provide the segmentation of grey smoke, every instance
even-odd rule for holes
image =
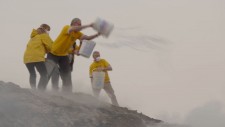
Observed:
[[[111,35],[113,39],[109,40],[111,41],[103,42],[98,42],[99,45],[104,46],[110,48],[115,48],[128,47],[135,50],[141,51],[160,50],[168,50],[171,48],[172,42],[169,41],[159,36],[153,35],[148,32],[150,31],[142,30],[142,29],[138,27],[124,28],[118,28],[116,27],[113,31],[112,35]],[[138,31],[140,32],[137,32]]]
[[[144,29],[140,27],[122,27],[124,28],[119,27],[115,27],[110,38],[113,38],[106,41],[98,41],[97,44],[107,48],[113,49],[118,48],[129,48],[136,51],[143,53],[144,53],[144,55],[152,54],[156,57],[158,64],[159,67],[165,71],[169,72],[173,71],[173,68],[171,62],[171,54],[173,50],[173,42],[169,41],[169,40],[159,36],[151,34],[149,31]]]
[[[194,109],[189,113],[185,119],[185,123],[190,125],[192,127],[225,127],[225,118],[224,105],[218,101],[212,101],[200,107],[198,107]]]
[[[158,123],[160,124],[153,125],[149,125],[146,127],[189,127],[191,126],[179,124],[163,123]]]

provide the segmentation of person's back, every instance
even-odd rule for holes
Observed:
[[[26,50],[24,54],[24,63],[36,62],[45,61],[45,54],[51,50],[51,46],[53,41],[51,39],[47,33],[43,33],[39,34],[38,33],[30,39],[27,45]],[[37,31],[35,31],[33,29],[32,33]]]
[[[29,80],[31,88],[36,89],[36,69],[40,75],[40,79],[38,83],[38,89],[43,90],[45,90],[48,82],[48,77],[47,70],[45,64],[45,54],[51,50],[51,46],[53,42],[51,38],[49,37],[48,33],[50,30],[50,26],[46,24],[42,24],[36,31],[34,28],[30,36],[30,39],[27,45],[26,50],[24,54],[24,62],[29,72],[30,76]]]

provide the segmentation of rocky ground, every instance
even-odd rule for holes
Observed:
[[[0,81],[0,127],[154,127],[172,127],[172,125],[166,125],[160,120],[154,119],[136,111],[127,109],[127,108],[113,106],[107,103],[102,102],[90,95],[79,93],[64,94],[60,92],[56,93],[50,92],[43,92],[36,90],[27,89],[21,88],[17,85],[13,83],[7,83]]]

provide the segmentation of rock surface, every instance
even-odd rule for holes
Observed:
[[[113,106],[109,104],[100,101],[92,96],[81,93],[64,94],[60,92],[56,93],[50,92],[49,91],[45,92],[35,90],[20,88],[19,85],[9,82],[7,83],[0,81],[0,127],[150,127],[154,126],[161,127],[162,120],[156,120],[136,111],[130,110],[126,108]]]

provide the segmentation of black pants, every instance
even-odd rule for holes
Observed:
[[[54,91],[58,91],[59,89],[59,81],[61,76],[60,75],[60,71],[58,66],[57,64],[54,68],[50,78],[51,78],[52,88]],[[69,65],[70,63],[71,73],[73,70],[74,56],[74,54],[69,54],[68,56],[69,58],[69,63],[70,61]]]
[[[38,89],[43,90],[45,90],[48,82],[48,76],[45,64],[44,62],[35,62],[33,63],[29,63],[25,64],[29,72],[30,76],[29,80],[31,88],[34,88],[35,90],[36,86],[36,74],[35,67],[36,69],[39,73],[40,75],[40,79],[38,85]]]
[[[71,68],[69,63],[69,59],[68,56],[57,56],[50,53],[48,53],[47,58],[47,59],[51,60],[55,62],[59,68],[60,72],[60,75],[62,79],[62,91],[71,92],[72,92],[72,85],[71,72]]]

